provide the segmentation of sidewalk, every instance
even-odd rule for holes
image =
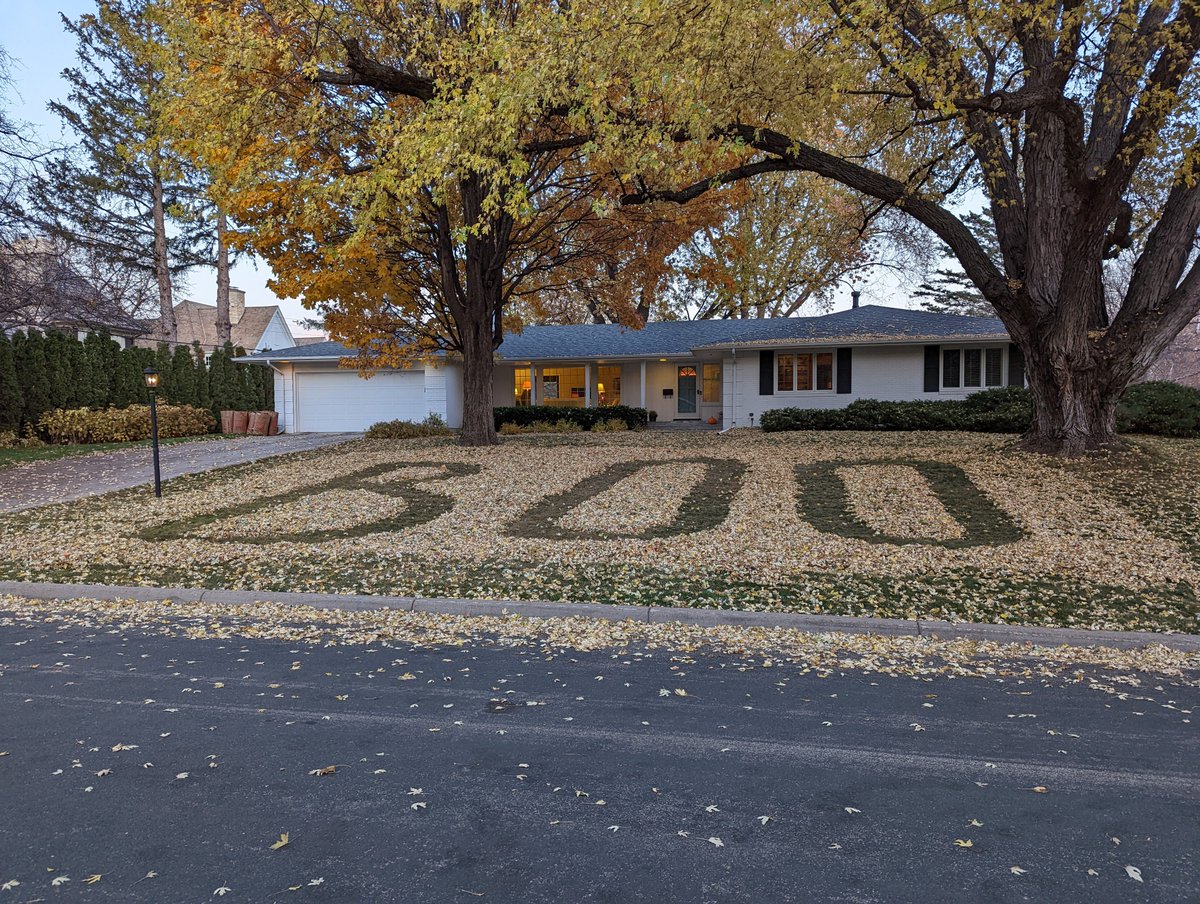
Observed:
[[[29,599],[170,600],[236,605],[260,602],[338,610],[367,611],[384,608],[467,616],[517,615],[534,618],[583,617],[616,621],[629,620],[662,624],[677,623],[705,626],[725,625],[788,629],[814,633],[841,633],[923,637],[1044,646],[1109,647],[1119,649],[1135,649],[1154,644],[1185,652],[1200,652],[1200,635],[1083,630],[921,620],[908,620],[773,612],[534,601],[480,600],[263,591],[218,590],[0,581],[0,593]]]

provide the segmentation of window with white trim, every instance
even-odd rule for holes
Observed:
[[[1003,385],[1004,367],[1003,349],[998,347],[989,348],[969,347],[963,348],[943,347],[941,363],[941,385],[943,389],[975,389],[999,387]]]
[[[833,391],[834,357],[833,352],[815,351],[817,352],[776,352],[777,392],[803,391]]]

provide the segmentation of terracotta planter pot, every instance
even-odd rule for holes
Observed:
[[[249,417],[249,412],[241,411],[234,411],[232,419],[231,428],[230,432],[236,434],[244,434],[247,432]]]
[[[248,433],[251,435],[262,436],[267,435],[270,425],[270,413],[262,411],[251,412],[249,419]]]
[[[235,412],[228,410],[222,410],[220,413],[220,429],[222,434],[229,434],[233,432],[233,417]]]
[[[270,424],[268,430],[268,435],[277,435],[279,432],[279,415],[277,411],[269,411],[270,419]]]

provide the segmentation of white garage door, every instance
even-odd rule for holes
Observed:
[[[296,432],[344,432],[365,430],[376,422],[403,419],[418,421],[426,417],[424,373],[420,370],[390,373],[377,373],[368,380],[351,371],[323,373],[296,373],[295,378]]]

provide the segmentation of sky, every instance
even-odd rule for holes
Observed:
[[[58,119],[46,109],[49,101],[66,95],[66,86],[59,74],[74,63],[74,41],[62,28],[61,14],[73,18],[94,8],[94,0],[0,0],[0,43],[14,60],[12,74],[17,96],[10,99],[9,107],[14,119],[31,124],[43,143],[68,142],[70,137],[63,134]],[[266,263],[242,260],[233,266],[231,284],[246,291],[248,305],[280,305],[296,336],[313,334],[312,330],[298,326],[296,321],[311,316],[297,299],[278,299],[266,284],[272,273]],[[905,307],[915,306],[909,297],[909,289],[887,272],[864,280],[858,287],[862,293],[862,302]],[[215,270],[198,268],[190,274],[187,284],[177,292],[178,297],[215,305]],[[850,286],[844,286],[835,295],[834,310],[850,307]]]
[[[66,143],[71,138],[62,132],[58,118],[47,110],[48,102],[66,95],[67,89],[60,72],[74,63],[74,41],[62,27],[61,14],[74,18],[96,8],[92,0],[0,0],[0,43],[13,59],[12,75],[16,96],[9,99],[9,109],[14,119],[31,124],[43,144]],[[231,269],[231,285],[245,291],[247,305],[280,305],[296,336],[314,334],[313,330],[298,326],[298,320],[311,316],[297,299],[279,299],[267,286],[271,270],[262,262],[239,261]],[[202,303],[215,304],[216,276],[214,269],[196,269],[189,274],[186,284],[177,290],[177,299],[188,298]]]

